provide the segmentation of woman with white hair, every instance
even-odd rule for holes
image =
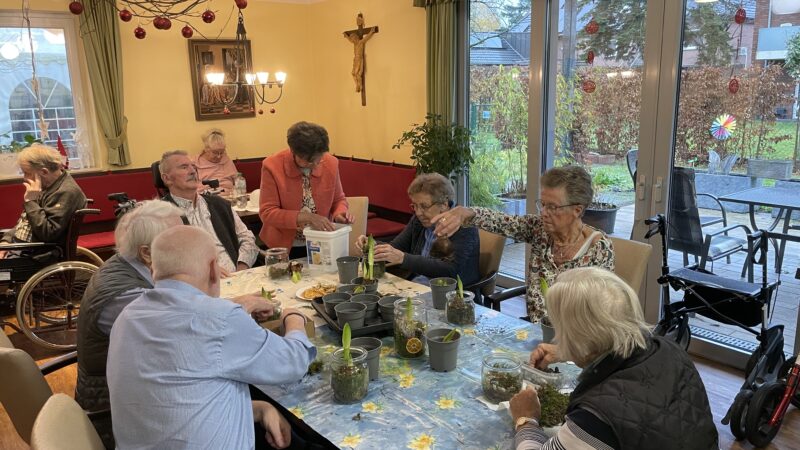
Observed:
[[[718,437],[702,380],[688,355],[671,341],[653,335],[644,320],[639,300],[635,292],[620,278],[607,270],[592,267],[572,269],[559,275],[545,297],[547,310],[556,332],[555,345],[541,344],[530,354],[530,364],[542,369],[554,362],[573,361],[582,369],[577,386],[570,396],[565,422],[556,435],[548,440],[538,423],[542,410],[535,390],[524,390],[511,399],[510,408],[516,429],[516,449],[562,448],[629,449],[718,449]]]
[[[213,179],[217,179],[226,193],[233,194],[235,178],[238,172],[234,164],[226,153],[226,146],[225,135],[223,131],[217,128],[213,128],[202,134],[203,149],[199,155],[195,158],[194,162],[197,168],[198,176],[199,180]],[[206,186],[201,183],[197,189],[201,191],[206,189]]]

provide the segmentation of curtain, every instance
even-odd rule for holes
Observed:
[[[440,115],[448,123],[456,122],[456,107],[457,35],[457,3],[461,0],[414,0],[414,6],[426,8],[427,26],[427,109],[429,113]]]
[[[104,0],[83,1],[84,13],[80,15],[81,34],[84,45],[96,112],[108,149],[108,164],[118,166],[130,165],[130,157],[126,138],[127,119],[124,115],[122,76],[122,65],[119,30],[116,11],[112,3]]]

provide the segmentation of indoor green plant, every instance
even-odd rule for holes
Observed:
[[[369,382],[369,369],[366,361],[367,352],[360,347],[350,348],[351,332],[349,324],[345,324],[342,334],[342,348],[334,352],[332,363],[331,384],[335,401],[342,403],[353,403],[362,399],[367,395]]]
[[[394,323],[394,340],[396,353],[402,358],[416,358],[424,355],[426,348],[424,336],[427,328],[427,322],[425,312],[422,301],[409,298],[402,300],[395,301]]]
[[[415,125],[412,129],[403,133],[393,147],[398,149],[402,145],[407,143],[412,146],[411,158],[414,162],[418,173],[439,173],[448,178],[466,173],[473,160],[470,148],[470,132],[468,128],[454,123],[447,123],[440,115],[428,114],[424,123]]]
[[[458,325],[472,325],[475,321],[474,293],[468,291],[464,293],[463,284],[459,276],[457,274],[456,290],[446,293],[447,301],[445,309],[445,314],[447,322]]]

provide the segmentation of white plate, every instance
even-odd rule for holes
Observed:
[[[313,298],[304,297],[302,294],[307,290],[317,286],[317,284],[313,285],[312,285],[301,288],[296,292],[296,297],[301,300],[308,301],[313,301]]]

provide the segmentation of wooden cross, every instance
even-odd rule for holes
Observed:
[[[363,16],[360,12],[357,16],[357,29],[345,31],[343,34],[346,39],[353,44],[354,50],[353,67],[351,73],[356,86],[356,92],[361,92],[362,106],[366,106],[365,80],[366,64],[365,46],[367,41],[378,31],[378,26],[364,28]]]

